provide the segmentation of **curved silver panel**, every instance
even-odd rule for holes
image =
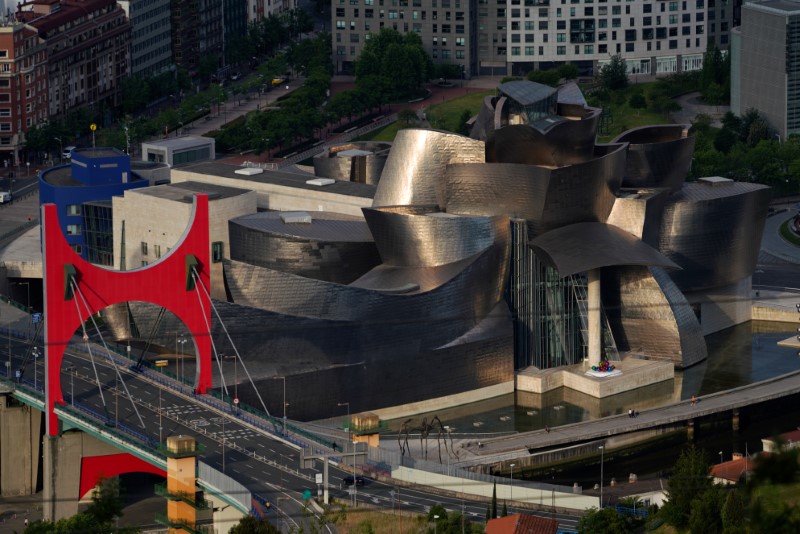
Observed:
[[[485,96],[483,102],[470,131],[470,137],[477,140],[486,141],[487,133],[494,130],[495,104],[495,96]]]
[[[603,270],[603,303],[619,348],[647,358],[672,362],[677,368],[686,368],[707,358],[707,349],[700,325],[686,298],[663,270],[656,267],[629,266]]]
[[[484,159],[484,143],[464,136],[441,131],[411,128],[398,131],[375,194],[372,207],[407,205],[441,205],[437,195],[438,183],[444,173],[446,166],[451,163],[482,163]]]
[[[391,143],[375,142],[352,142],[332,146],[313,158],[314,172],[316,176],[329,178],[337,180],[355,182],[376,185],[379,180],[391,147]]]
[[[669,273],[681,290],[688,291],[728,285],[752,274],[756,265],[767,212],[770,193],[768,187],[757,184],[728,181],[706,183],[698,182],[685,184],[680,193],[672,196],[664,209],[658,249],[666,256],[681,266],[682,270]]]
[[[669,190],[665,188],[651,189],[626,189],[622,188],[619,192],[614,204],[612,211],[608,218],[607,223],[622,229],[634,235],[652,247],[658,247],[662,216],[664,207],[669,196]]]
[[[498,234],[508,234],[508,217],[492,217],[460,216],[444,213],[435,208],[426,209],[418,207],[385,207],[376,209],[363,208],[365,219],[372,233],[383,263],[389,266],[437,266],[455,262],[470,257],[491,246],[497,240]]]
[[[596,153],[602,154],[585,163],[553,169],[529,165],[496,163],[492,164],[455,164],[448,167],[444,182],[444,198],[447,211],[451,213],[474,215],[504,215],[527,220],[532,237],[562,226],[582,222],[604,222],[611,212],[624,168],[626,145],[599,146]]]
[[[679,191],[687,175],[692,158],[695,142],[695,134],[689,134],[689,125],[662,125],[646,126],[626,131],[613,140],[612,143],[625,142],[630,143],[623,187],[667,187],[673,192]]]
[[[581,114],[575,117],[548,125],[545,120],[537,122],[535,126],[531,125],[518,125],[508,126],[490,133],[486,142],[486,162],[515,163],[555,167],[588,162],[594,155],[594,151],[597,128],[602,110],[594,108],[585,108]],[[579,111],[577,106],[563,105],[564,110],[573,113]],[[540,122],[547,124],[547,129],[539,129]]]
[[[284,221],[280,212],[264,212],[231,219],[228,224],[230,241],[230,259],[315,279],[338,283],[350,283],[381,263],[378,251],[365,222],[355,217],[326,212],[302,212],[311,222],[292,223]]]
[[[547,261],[549,265],[556,269],[561,277],[565,277],[598,268],[619,265],[639,265],[677,268],[677,265],[631,234],[614,226],[601,223],[578,223],[553,230],[533,239],[530,244],[537,256]]]

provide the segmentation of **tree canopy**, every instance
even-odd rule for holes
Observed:
[[[383,28],[379,33],[371,35],[356,61],[355,71],[356,75],[356,86],[360,86],[361,80],[376,77],[381,81],[380,86],[386,91],[389,98],[400,98],[413,96],[425,82],[429,80],[434,72],[433,62],[425,50],[420,36],[414,31],[404,35],[393,29]]]

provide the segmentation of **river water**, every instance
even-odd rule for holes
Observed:
[[[733,388],[800,369],[800,360],[797,349],[777,346],[778,342],[797,334],[797,324],[751,321],[705,337],[709,354],[706,361],[683,371],[676,372],[675,380],[642,388],[606,399],[598,399],[564,388],[541,395],[520,392],[468,405],[417,416],[414,421],[436,416],[453,430],[454,436],[488,437],[494,435],[553,427],[627,412],[631,408],[641,410]],[[696,444],[713,452],[712,461],[718,461],[718,452],[722,450],[724,459],[730,459],[732,452],[761,451],[761,438],[796,428],[800,422],[800,413],[789,405],[778,408],[773,404],[771,412],[744,424],[741,433],[732,433],[730,421],[715,428],[698,430]],[[673,465],[685,440],[676,436],[671,442],[662,442],[653,450],[642,449],[605,457],[606,479],[627,480],[630,472],[642,478],[664,475],[666,467]],[[594,460],[565,470],[520,474],[526,477],[561,484],[580,483],[585,486],[600,475],[594,474],[595,466],[599,473],[599,457],[594,467]],[[399,421],[389,421],[390,428],[399,429]]]

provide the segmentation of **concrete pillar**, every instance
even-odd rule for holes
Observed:
[[[587,305],[588,303],[588,355],[589,365],[591,366],[600,364],[602,354],[601,329],[601,292],[600,269],[593,269],[588,272]]]
[[[42,413],[25,405],[19,404],[9,396],[1,396],[0,401],[0,496],[5,497],[34,494],[37,490],[41,464],[41,440],[43,433],[43,422]]]
[[[691,419],[687,421],[687,437],[688,441],[693,442],[695,434],[694,421],[695,420]]]
[[[740,413],[739,409],[734,409],[732,412],[732,429],[735,431],[739,431],[740,427]]]

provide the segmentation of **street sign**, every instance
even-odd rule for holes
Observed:
[[[37,324],[41,322],[42,320],[42,314],[40,313],[35,313],[33,314],[32,315],[32,322],[33,324]]]
[[[95,123],[91,123],[90,126],[90,130],[94,132],[97,128],[97,125]]]
[[[323,474],[321,473],[316,473],[315,475],[316,483],[318,484],[322,484],[323,482]]]
[[[306,489],[303,493],[303,498],[304,500],[308,500],[312,498],[312,494],[311,490]]]
[[[239,398],[234,398],[233,401],[234,404],[237,405],[238,405],[240,401],[239,402]]]
[[[159,360],[155,361],[155,366],[160,367],[167,366],[169,362],[167,361],[169,360]]]

